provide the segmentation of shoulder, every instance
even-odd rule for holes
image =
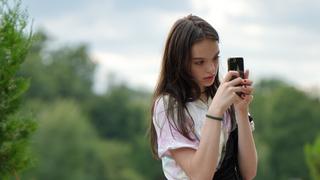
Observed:
[[[165,122],[166,117],[166,113],[168,105],[168,100],[169,96],[167,95],[162,95],[158,97],[157,97],[154,102],[153,109],[153,119],[154,123],[158,125],[159,127],[159,124],[162,124]],[[161,120],[161,123],[160,122]]]
[[[158,97],[157,97],[155,101],[154,100],[153,115],[153,119],[154,123],[161,127],[167,122],[170,121],[175,121],[177,117],[177,113],[176,109],[177,105],[176,101],[172,96],[168,95],[162,95]]]
[[[167,95],[162,95],[158,97],[157,97],[155,101],[154,102],[154,114],[159,113],[165,111],[166,108],[164,108],[168,106],[168,100],[169,96]]]
[[[160,95],[159,98],[158,96],[154,102],[154,113],[161,113],[165,111],[169,108],[169,104],[173,105],[173,107],[175,107],[177,103],[176,102],[175,98],[167,94],[163,94],[165,95]]]

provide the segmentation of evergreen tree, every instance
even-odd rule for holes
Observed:
[[[26,12],[21,10],[20,3],[16,1],[12,2],[5,0],[0,0],[0,179],[5,179],[13,175],[17,177],[18,172],[27,167],[30,163],[31,157],[28,151],[28,141],[30,136],[36,128],[36,124],[30,116],[25,114],[20,110],[21,98],[29,86],[29,82],[27,79],[17,77],[16,74],[25,58],[32,41],[32,35],[26,33],[27,21],[27,17]]]

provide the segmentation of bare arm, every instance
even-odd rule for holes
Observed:
[[[240,172],[242,176],[245,180],[250,180],[254,178],[256,176],[258,160],[257,155],[256,149],[252,132],[250,126],[248,115],[249,104],[250,104],[253,98],[252,94],[253,90],[250,83],[248,86],[247,90],[243,96],[242,97],[242,101],[239,101],[235,103],[235,112],[236,118],[238,125],[238,157]],[[245,78],[248,78],[249,74],[249,73],[248,69],[245,73]]]
[[[249,122],[248,115],[246,112],[242,113],[236,111],[236,117],[238,120],[238,154],[239,166],[242,177],[246,180],[250,180],[254,178],[256,176],[257,168],[257,154],[253,136],[252,133]]]
[[[206,120],[201,133],[201,139],[198,150],[196,150],[189,148],[184,148],[176,149],[171,151],[172,155],[175,160],[192,180],[202,180],[211,179],[213,178],[217,163],[219,146],[220,136],[221,122],[212,120]],[[216,116],[221,115],[221,113],[215,113]]]

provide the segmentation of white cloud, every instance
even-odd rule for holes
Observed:
[[[160,68],[160,59],[161,59],[160,55],[156,55],[152,54],[146,55],[132,56],[115,54],[107,52],[94,52],[93,57],[100,65],[97,70],[95,76],[96,80],[100,83],[96,83],[94,89],[97,92],[102,92],[107,89],[108,81],[110,80],[116,83],[123,82],[128,82],[130,86],[137,87],[144,87],[150,90],[155,86],[156,81]],[[116,80],[112,79],[108,79],[108,75],[116,72],[115,77]]]
[[[193,11],[194,11],[202,15],[204,19],[208,20],[214,27],[218,27],[222,29],[226,28],[230,25],[232,16],[233,17],[240,16],[249,16],[256,12],[254,12],[254,8],[251,8],[249,3],[247,2],[249,1],[241,0],[227,0],[223,1],[217,0],[201,0],[203,1],[195,0],[191,0],[193,7]]]

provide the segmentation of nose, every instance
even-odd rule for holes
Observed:
[[[209,65],[207,67],[207,72],[211,74],[215,72],[217,68],[218,64],[219,63],[213,62],[208,63]]]

